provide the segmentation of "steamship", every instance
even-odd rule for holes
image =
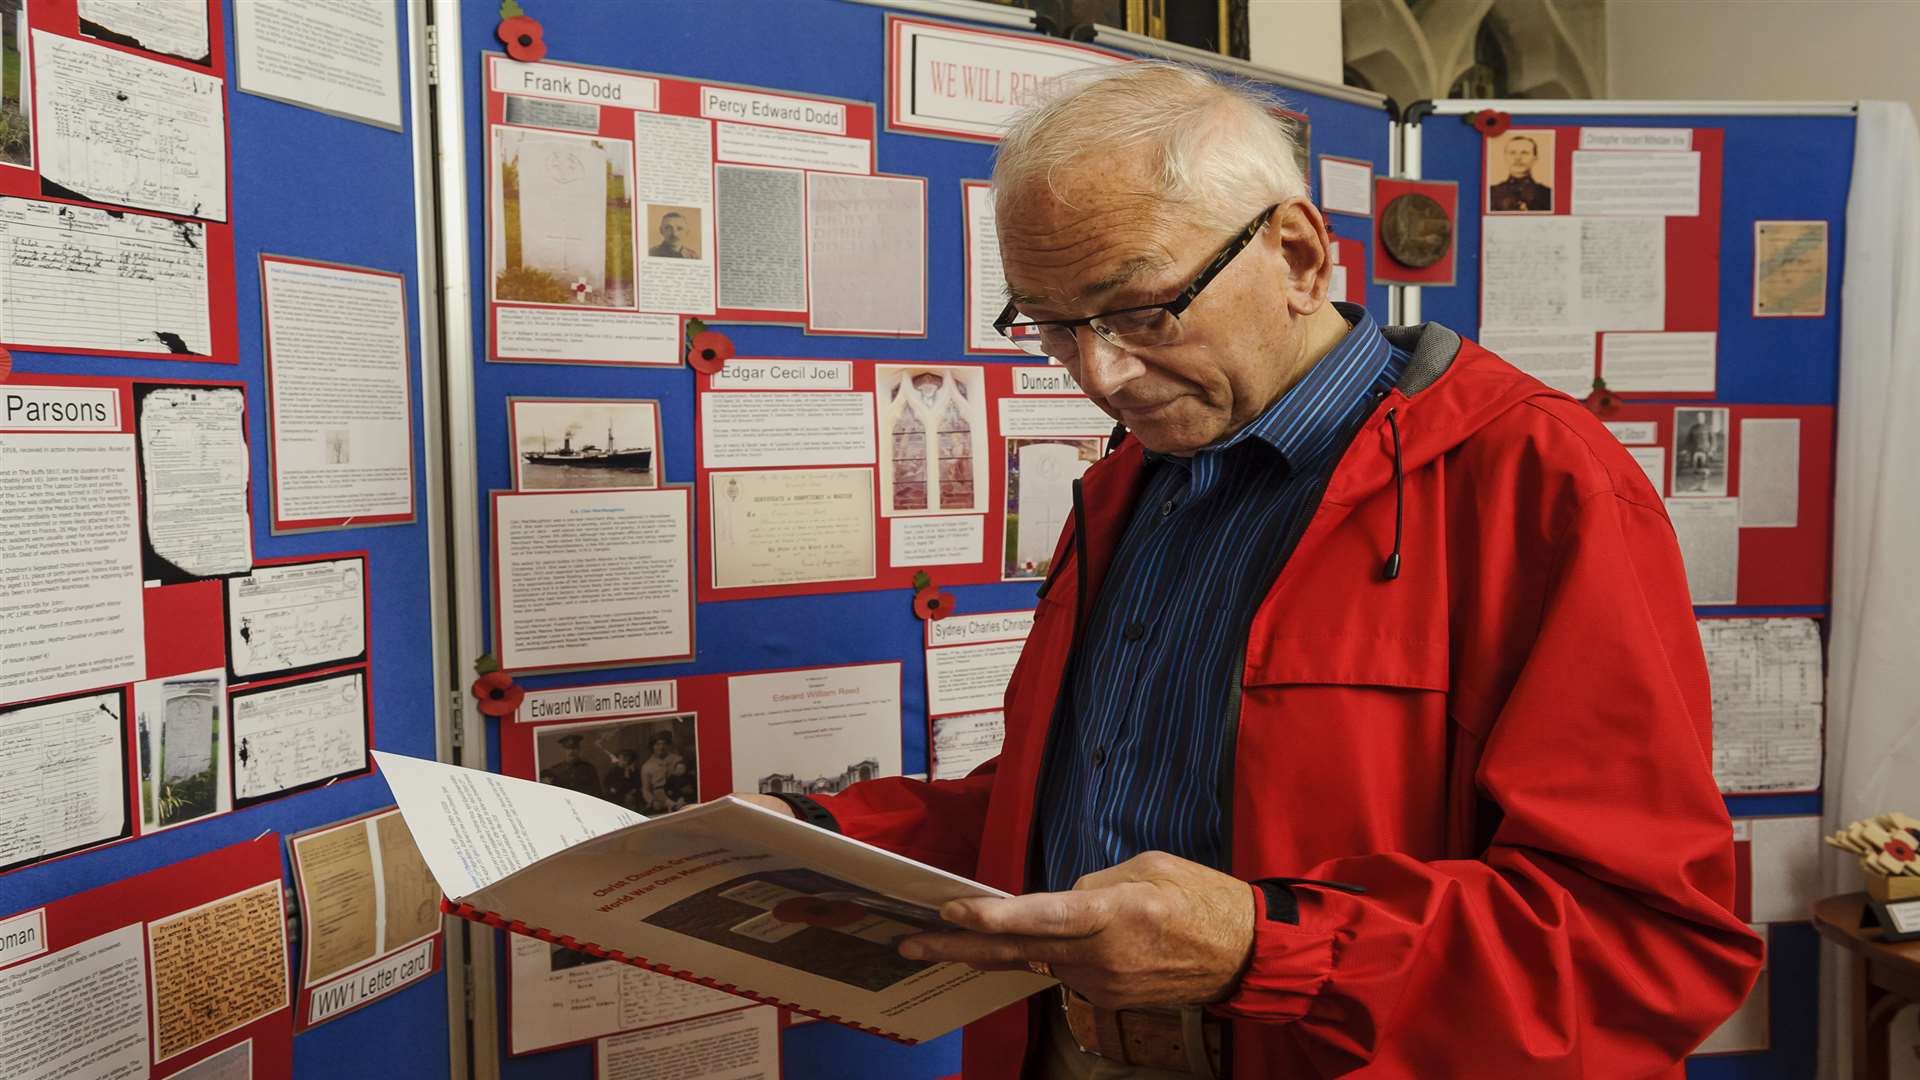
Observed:
[[[542,450],[522,452],[524,462],[531,464],[646,471],[650,469],[653,450],[649,448],[615,449],[612,429],[609,425],[606,448],[587,444],[577,449],[571,446],[571,432],[564,434],[562,447],[557,450],[546,450],[544,436]]]

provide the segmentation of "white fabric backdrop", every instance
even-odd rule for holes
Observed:
[[[1896,808],[1920,815],[1920,136],[1911,107],[1903,102],[1861,101],[1846,228],[1837,440],[1832,614],[1829,653],[1824,820],[1828,832],[1847,822]],[[1836,948],[1822,945],[1821,1076],[1826,1080],[1848,1076],[1847,971]],[[1826,895],[1863,888],[1855,860],[1829,849],[1821,855]],[[1897,1022],[1892,1058],[1896,1076],[1920,1075],[1915,1056],[1904,1044],[1916,1041],[1911,1013]]]

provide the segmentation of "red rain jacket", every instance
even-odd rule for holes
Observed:
[[[1743,1001],[1760,965],[1761,943],[1731,912],[1734,867],[1730,821],[1711,774],[1709,685],[1681,559],[1660,497],[1616,439],[1586,409],[1447,330],[1389,331],[1415,357],[1399,387],[1377,405],[1342,456],[1299,543],[1255,615],[1245,655],[1230,814],[1231,873],[1243,879],[1305,877],[1365,885],[1364,896],[1298,885],[1299,925],[1266,919],[1259,888],[1253,958],[1236,991],[1212,1011],[1230,1018],[1236,1078],[1683,1077],[1682,1059]],[[1087,596],[1096,595],[1145,476],[1141,446],[1130,438],[1084,477],[1085,522],[1069,524],[1006,699],[1006,736],[1000,755],[959,781],[875,780],[822,801],[844,833],[1016,893],[1028,889],[1042,761],[1081,603],[1074,528],[1083,524]],[[966,1078],[1018,1076],[1053,995],[1043,994],[970,1025],[963,1040]],[[1395,461],[1388,412],[1397,414],[1405,485],[1403,564],[1397,581],[1381,572],[1395,537]]]

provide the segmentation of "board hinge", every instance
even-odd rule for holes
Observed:
[[[437,25],[429,24],[425,27],[426,82],[430,86],[439,86],[439,37]]]
[[[457,689],[449,690],[449,698],[447,714],[449,728],[447,744],[453,763],[465,764],[464,758],[465,744],[464,701],[462,693]]]

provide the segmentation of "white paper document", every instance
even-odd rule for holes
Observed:
[[[1587,219],[1559,216],[1523,217],[1488,216],[1483,224],[1482,328],[1550,330],[1659,330],[1665,326],[1665,250],[1663,222],[1654,218]]]
[[[963,182],[968,325],[967,350],[971,352],[1022,353],[992,326],[1006,306],[1007,294],[998,241],[991,188],[983,183]]]
[[[226,580],[227,649],[234,676],[243,680],[365,658],[366,650],[365,560],[355,557],[257,567],[247,575]]]
[[[919,178],[812,173],[807,176],[808,273],[810,292],[809,326],[810,331],[917,336],[927,333],[925,182]]]
[[[876,574],[874,496],[874,471],[870,468],[794,469],[709,473],[708,503],[714,589],[870,579]]]
[[[1062,396],[1029,399],[1000,398],[998,404],[1001,435],[1007,438],[1045,436],[1109,436],[1117,422],[1089,398],[1082,396]]]
[[[683,344],[676,316],[665,314],[630,313],[495,306],[494,358],[500,360],[543,360],[556,362],[656,366],[679,366]]]
[[[147,1036],[147,974],[144,960],[142,923],[136,922],[30,961],[0,970],[0,1074],[12,1080],[141,1080],[149,1075]]]
[[[78,0],[77,8],[83,36],[130,46],[203,64],[211,62],[208,10],[197,3],[182,3],[165,0]]]
[[[367,722],[366,675],[360,670],[238,692],[232,695],[232,736],[236,766],[235,795],[238,800],[259,799],[363,770],[367,763]]]
[[[1657,332],[1605,333],[1601,335],[1600,371],[1610,390],[1681,393],[1711,392],[1715,389],[1717,370],[1717,333],[1708,332]]]
[[[656,489],[526,493],[495,498],[495,524],[500,660],[507,669],[572,666],[691,657],[694,649],[690,559],[691,495],[687,488]]]
[[[1324,210],[1361,216],[1372,216],[1372,169],[1369,163],[1327,157],[1323,155],[1319,158],[1321,169],[1320,203]]]
[[[90,349],[116,353],[208,355],[212,353],[205,225],[102,209],[0,197],[0,338],[17,346]]]
[[[1700,213],[1701,156],[1696,150],[1646,152],[1577,150],[1572,155],[1572,211],[1574,215],[1613,216],[1669,216],[1692,217]]]
[[[1803,618],[1699,619],[1714,701],[1714,770],[1722,791],[1733,793],[1807,791],[1820,785],[1824,683],[1822,648],[1817,622]]]
[[[922,518],[896,517],[889,519],[888,564],[894,567],[918,567],[948,565],[974,565],[984,559],[985,518],[980,514]]]
[[[1698,606],[1737,603],[1739,551],[1739,500],[1734,498],[1668,498],[1666,505],[1681,550],[1693,603]]]
[[[199,578],[245,572],[252,567],[251,528],[249,509],[250,456],[245,433],[245,397],[240,388],[193,386],[136,387],[138,430],[145,507],[148,579]]]
[[[740,1008],[741,998],[684,980],[558,946],[536,938],[509,935],[510,1022],[508,1035],[511,1054],[523,1054],[623,1032]]]
[[[807,308],[804,196],[804,172],[788,169],[719,165],[714,170],[717,242],[718,305],[725,308],[799,313]],[[802,137],[796,132],[772,132],[781,136]]]
[[[617,806],[556,786],[483,774],[462,778],[458,767],[380,754],[378,763],[425,858],[446,895],[475,909],[646,963],[665,965],[760,998],[768,998],[917,1041],[935,1037],[1053,984],[1027,971],[979,972],[966,966],[905,960],[895,949],[900,937],[944,926],[936,912],[946,900],[1003,893],[729,797],[642,821]]]
[[[704,1080],[766,1080],[780,1075],[779,1009],[768,1006],[756,1006],[698,1019],[600,1039],[596,1049],[596,1080],[675,1080],[696,1075]]]
[[[1514,366],[1538,379],[1549,387],[1577,397],[1583,397],[1591,391],[1594,374],[1595,353],[1593,333],[1585,330],[1507,328],[1490,328],[1483,331],[1478,340],[1480,344]]]
[[[732,740],[732,785],[734,791],[755,792],[835,793],[861,780],[901,774],[900,684],[901,664],[892,662],[730,676],[727,682]]]
[[[716,284],[714,252],[714,197],[711,123],[696,118],[633,113],[635,163],[632,218],[639,237],[636,265],[638,308],[646,311],[709,315],[714,311]]]
[[[0,601],[0,703],[32,699],[142,679],[146,670],[135,456],[132,436],[99,434],[0,434],[0,577],[8,582]]]
[[[1744,824],[1750,829],[1751,916],[1758,923],[1808,921],[1813,904],[1821,895],[1820,864],[1827,851],[1821,842],[1820,818],[1816,816],[1758,817],[1735,822],[1737,826]]]
[[[1667,493],[1666,488],[1667,467],[1666,462],[1666,448],[1662,446],[1633,446],[1627,448],[1630,455],[1645,473],[1656,494],[1664,497]]]
[[[1739,477],[1742,527],[1796,527],[1798,523],[1801,423],[1798,418],[1742,418],[1740,422],[1741,458]]]
[[[399,43],[395,5],[378,0],[247,0],[234,6],[234,37],[239,90],[398,131],[402,126]]]
[[[128,809],[125,785],[124,700],[122,693],[113,691],[0,710],[0,870],[116,838],[128,832]]]
[[[41,177],[79,198],[217,221],[227,221],[225,108],[222,79],[41,30],[33,31],[36,120]]]
[[[325,522],[333,528],[359,517],[389,522],[410,519],[413,513],[413,460],[410,381],[404,283],[402,276],[268,258],[262,260],[268,373],[271,387],[273,486],[276,523]]]
[[[876,444],[872,392],[708,392],[699,395],[701,414],[702,463],[707,469],[834,465],[872,465],[876,460]]]
[[[1004,713],[997,710],[986,712],[932,717],[930,723],[930,779],[938,781],[964,778],[980,764],[998,755],[1004,741]]]
[[[1604,426],[1624,445],[1652,444],[1659,441],[1657,423],[1650,421],[1606,421]]]

